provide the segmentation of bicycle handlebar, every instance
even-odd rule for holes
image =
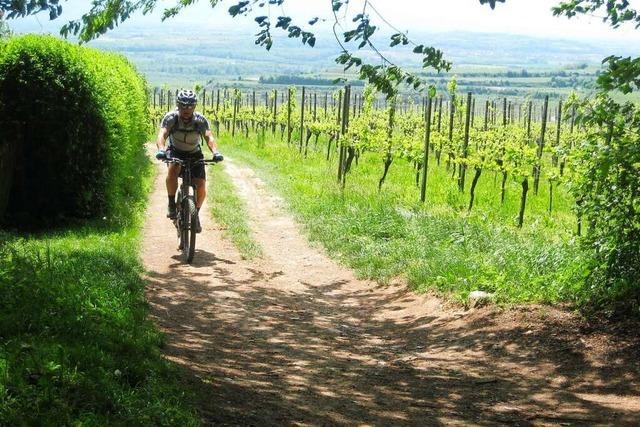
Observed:
[[[204,159],[189,159],[185,160],[174,157],[165,157],[162,161],[166,163],[174,163],[183,166],[187,163],[190,163],[191,165],[200,164],[213,164],[218,163],[222,160],[216,160],[212,159],[208,160]]]

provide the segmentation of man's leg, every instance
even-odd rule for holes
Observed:
[[[193,181],[196,187],[196,206],[198,213],[196,225],[196,232],[199,233],[201,232],[201,227],[199,219],[199,212],[202,205],[205,199],[206,195],[206,180],[203,178],[194,178]]]
[[[194,178],[193,181],[196,187],[196,191],[197,195],[196,205],[197,209],[200,209],[205,199],[206,195],[206,180],[202,178]]]
[[[176,164],[170,164],[168,170],[166,180],[166,184],[168,199],[168,210],[167,217],[171,219],[176,219],[176,205],[175,196],[178,186],[178,178],[180,170],[180,165]]]

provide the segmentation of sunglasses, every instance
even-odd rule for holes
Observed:
[[[179,109],[193,109],[197,106],[194,104],[189,105],[187,104],[179,104],[177,105]]]

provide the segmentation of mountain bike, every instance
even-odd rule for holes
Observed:
[[[198,213],[196,207],[196,189],[192,181],[191,169],[198,164],[213,164],[222,160],[186,159],[182,160],[174,157],[168,157],[162,160],[166,163],[174,163],[181,166],[181,170],[179,176],[180,182],[176,197],[176,217],[173,221],[177,232],[179,246],[178,247],[182,254],[182,259],[187,263],[191,263],[195,254],[196,236],[196,231],[195,226]]]

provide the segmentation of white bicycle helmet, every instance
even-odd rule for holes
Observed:
[[[177,104],[182,105],[190,106],[192,105],[196,105],[197,101],[197,96],[195,92],[191,90],[189,90],[181,89],[178,94],[176,100]]]

